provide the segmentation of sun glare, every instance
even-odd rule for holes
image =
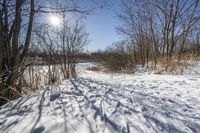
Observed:
[[[50,16],[50,24],[57,27],[61,25],[61,19],[57,16]]]

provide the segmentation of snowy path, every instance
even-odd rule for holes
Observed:
[[[65,133],[70,132],[85,133],[112,133],[116,132],[127,133],[154,133],[167,132],[176,133],[189,132],[200,133],[200,77],[196,76],[181,76],[159,75],[112,75],[87,71],[78,78],[64,81],[60,85],[47,87],[42,90],[32,94],[6,105],[7,107],[0,110],[0,132],[23,133],[31,132],[36,133],[48,132],[55,133]]]

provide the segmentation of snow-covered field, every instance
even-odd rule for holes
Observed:
[[[113,133],[117,132],[126,133],[159,133],[163,132],[178,133],[200,133],[200,76],[196,75],[160,75],[141,73],[135,75],[121,74],[113,74],[98,72],[87,71],[82,69],[79,73],[81,75],[77,78],[63,81],[61,84],[44,87],[43,89],[26,96],[3,106],[0,112],[0,133],[49,133]]]

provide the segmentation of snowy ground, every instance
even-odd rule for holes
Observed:
[[[86,71],[82,71],[79,78],[63,81],[61,84],[47,87],[45,87],[41,90],[10,103],[4,106],[0,111],[0,133],[26,133],[30,132],[35,133],[74,133],[113,133],[117,132],[126,133],[159,133],[163,132],[178,133],[193,133],[200,133],[200,76],[178,75],[165,75],[143,74],[141,73],[136,75],[116,74],[107,74],[99,72]]]

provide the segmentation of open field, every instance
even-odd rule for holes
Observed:
[[[140,133],[169,132],[176,133],[180,132],[197,133],[200,131],[200,96],[200,76],[196,75],[159,75],[143,73],[132,75],[134,74],[108,74],[100,72],[95,72],[82,69],[79,77],[69,80],[65,80],[61,83],[57,85],[47,86],[40,90],[17,100],[4,105],[0,111],[0,132],[10,132],[23,133],[31,132],[35,133],[48,132],[57,132],[61,133],[72,132],[93,132],[106,133],[121,132],[126,133],[130,132],[134,133],[136,132]]]

